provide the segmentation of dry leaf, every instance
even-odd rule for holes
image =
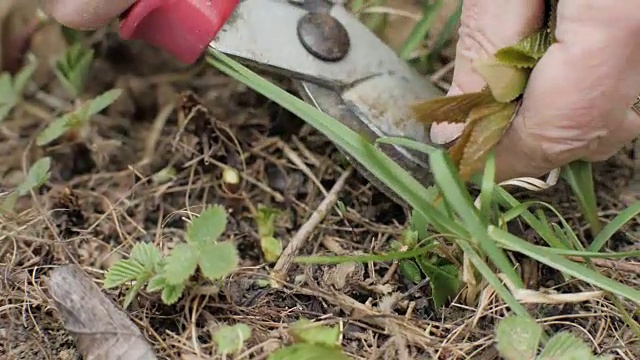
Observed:
[[[480,60],[474,63],[474,67],[477,73],[483,77],[491,91],[494,99],[500,102],[505,103],[512,101],[523,93],[531,70],[500,63],[497,59],[492,57],[492,58]]]
[[[459,169],[461,177],[465,180],[470,179],[473,174],[484,166],[487,157],[494,146],[498,143],[509,126],[517,109],[518,103],[509,103],[507,104],[500,104],[493,107],[492,112],[481,117],[478,117],[471,129],[468,139],[465,145],[463,155],[460,161]]]
[[[151,347],[139,330],[123,312],[116,308],[114,304],[103,294],[95,283],[75,264],[54,269],[48,282],[49,291],[52,299],[65,324],[65,327],[74,338],[78,349],[84,359],[105,360],[129,359],[134,360],[157,360]]]
[[[417,120],[425,124],[440,123],[460,123],[465,122],[471,110],[479,106],[490,104],[495,102],[489,89],[486,88],[479,92],[437,98],[430,100],[417,103],[411,106]]]

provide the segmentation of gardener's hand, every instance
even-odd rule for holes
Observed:
[[[137,0],[42,0],[44,4],[44,10],[59,22],[68,27],[80,30],[89,30],[98,28],[107,24],[115,19]]]
[[[553,169],[575,160],[603,161],[640,134],[640,116],[629,108],[640,91],[640,48],[637,44],[640,37],[640,1],[568,0],[559,2],[556,35],[558,42],[551,47],[533,71],[524,94],[522,106],[512,125],[496,148],[497,174],[499,181],[524,176],[540,176]],[[449,95],[478,91],[484,86],[483,79],[472,70],[471,62],[475,59],[486,58],[500,48],[511,45],[543,26],[544,0],[465,0],[452,87]],[[432,128],[431,137],[439,144],[450,142],[460,134],[462,126],[442,124]]]

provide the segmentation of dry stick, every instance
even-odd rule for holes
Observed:
[[[289,268],[299,250],[303,247],[313,231],[326,216],[330,210],[337,202],[339,192],[344,188],[346,181],[353,171],[352,166],[343,173],[331,189],[325,198],[303,226],[301,227],[284,250],[276,263],[272,272],[272,276],[274,279],[273,286],[278,288],[282,286],[280,282],[284,282]]]
[[[640,274],[640,263],[619,261],[620,260],[603,259],[595,258],[590,260],[596,267],[605,268],[622,272],[637,274]],[[569,256],[568,259],[578,262],[585,263],[585,259],[581,257],[577,256]]]

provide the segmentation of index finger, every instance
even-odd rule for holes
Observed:
[[[62,24],[68,27],[80,30],[89,30],[98,28],[107,24],[114,20],[128,8],[135,3],[136,0],[44,0],[44,11]]]

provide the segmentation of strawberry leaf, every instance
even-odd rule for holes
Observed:
[[[474,67],[477,73],[483,77],[491,91],[494,99],[500,102],[505,103],[511,102],[523,93],[530,73],[528,69],[521,68],[501,63],[495,58],[490,58],[484,60],[478,61],[474,63]]]
[[[465,147],[463,155],[460,162],[460,174],[462,178],[468,180],[478,170],[484,167],[484,162],[492,149],[500,140],[510,124],[517,107],[517,103],[502,104],[499,108],[494,106],[495,111],[478,119],[472,129]]]
[[[418,120],[426,124],[439,123],[464,123],[466,120],[471,110],[479,106],[490,104],[495,102],[489,89],[485,89],[479,92],[450,96],[442,97],[417,103],[411,107]]]

